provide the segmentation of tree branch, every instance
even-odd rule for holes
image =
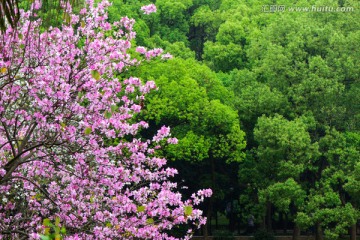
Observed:
[[[16,152],[11,140],[11,138],[9,132],[7,128],[7,126],[3,121],[2,124],[4,128],[6,135],[7,138],[11,147],[12,151],[13,157],[16,157]]]
[[[44,189],[42,188],[33,181],[32,180],[25,177],[19,176],[13,176],[10,178],[15,179],[20,179],[30,182],[32,184],[42,192],[46,197],[48,199],[57,207],[58,206],[54,200],[50,197],[48,192]]]

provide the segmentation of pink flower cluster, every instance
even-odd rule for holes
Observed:
[[[172,59],[174,57],[169,53],[163,54],[163,49],[157,48],[149,50],[142,46],[140,46],[136,48],[136,50],[137,52],[143,55],[145,55],[146,59],[148,60],[155,57],[161,56],[161,59],[165,59],[164,60],[168,59]]]
[[[155,153],[159,141],[167,139],[168,144],[178,143],[175,138],[167,138],[170,134],[170,128],[163,126],[151,140],[142,140],[137,137],[140,129],[148,127],[145,121],[134,122],[134,114],[140,112],[145,94],[156,88],[154,81],[143,83],[139,78],[117,79],[118,74],[139,64],[138,60],[132,58],[128,52],[135,34],[132,30],[134,21],[125,17],[113,24],[107,23],[106,7],[110,5],[106,0],[95,5],[92,0],[88,0],[86,8],[80,11],[80,15],[71,14],[71,23],[58,28],[51,28],[47,31],[40,31],[40,21],[31,21],[29,12],[21,11],[21,20],[17,29],[8,28],[2,35],[0,58],[0,197],[0,239],[39,239],[40,235],[45,233],[44,218],[54,223],[59,218],[58,226],[68,229],[64,239],[174,239],[167,231],[178,224],[189,224],[189,232],[184,238],[190,239],[192,226],[203,225],[206,220],[195,206],[211,195],[211,190],[201,190],[190,199],[183,201],[176,184],[169,179],[178,173],[175,169],[166,167],[166,160]],[[162,49],[145,50],[138,48],[145,58],[160,56]],[[147,6],[144,11],[151,12],[156,8]],[[111,36],[103,33],[111,29],[115,31]],[[41,3],[36,1],[36,8]]]
[[[157,9],[155,5],[154,4],[151,4],[141,7],[141,10],[145,13],[143,14],[148,14],[146,15],[153,13],[157,11]]]
[[[153,137],[153,141],[158,142],[162,140],[166,137],[170,135],[170,128],[165,126],[163,126],[163,128],[162,126],[160,130],[158,130],[158,131],[156,135],[156,136]]]

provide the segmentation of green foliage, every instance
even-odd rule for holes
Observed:
[[[285,115],[288,110],[289,104],[286,98],[286,96],[276,89],[272,89],[269,85],[256,81],[255,74],[247,69],[242,70],[235,70],[230,73],[230,82],[229,84],[235,95],[235,106],[238,111],[241,121],[248,123],[254,123],[258,117],[264,114],[268,116],[276,113]]]
[[[180,171],[187,180],[203,186],[211,186],[215,191],[215,199],[222,199],[228,193],[226,184],[230,184],[230,169],[226,169],[226,162],[233,164],[238,175],[239,198],[242,209],[242,221],[246,221],[247,215],[252,214],[260,221],[265,215],[268,202],[275,213],[284,212],[302,227],[307,228],[320,223],[328,238],[335,238],[349,226],[357,216],[360,193],[359,125],[360,115],[359,101],[360,91],[359,78],[360,34],[359,11],[344,13],[288,12],[269,14],[261,12],[262,5],[273,5],[273,1],[193,0],[172,1],[168,0],[155,1],[159,12],[148,16],[141,15],[139,10],[143,2],[136,0],[115,0],[109,18],[117,21],[120,16],[127,15],[136,18],[135,29],[139,31],[136,45],[143,45],[150,48],[161,47],[175,56],[173,60],[151,64],[145,63],[134,72],[131,68],[125,75],[137,75],[144,80],[155,79],[159,90],[146,100],[144,116],[155,128],[165,124],[172,128],[172,134],[179,139],[179,144],[167,146],[163,152]],[[359,3],[355,1],[316,0],[291,2],[287,0],[276,1],[276,5],[295,6],[309,6],[340,5],[358,7]],[[343,217],[335,218],[343,211]],[[244,155],[246,137],[246,151]]]
[[[210,67],[216,71],[229,71],[235,68],[240,67],[238,68],[244,67],[244,55],[243,48],[239,45],[232,43],[225,45],[215,43],[211,42],[206,42],[204,46],[204,53],[203,58]]]
[[[64,226],[61,226],[59,217],[55,217],[55,219],[54,223],[49,219],[44,219],[43,222],[44,230],[44,234],[41,234],[40,236],[42,240],[61,240],[66,234],[66,230]]]
[[[261,229],[257,231],[256,231],[254,235],[254,239],[257,240],[275,240],[275,237],[273,233],[262,229]]]
[[[359,217],[359,212],[350,204],[346,204],[343,206],[329,207],[333,204],[330,204],[324,202],[331,199],[331,197],[323,197],[318,195],[316,196],[311,196],[309,203],[308,208],[305,208],[306,213],[300,211],[297,216],[296,221],[298,224],[304,228],[308,228],[316,223],[320,223],[320,224],[324,230],[327,239],[338,239],[340,235],[347,234],[348,227],[356,223],[356,222]],[[323,204],[330,206],[328,207],[323,207]],[[311,208],[312,210],[308,209]]]
[[[139,206],[138,205],[137,210],[138,213],[146,211],[145,210],[145,206]]]
[[[158,12],[147,16],[141,13],[140,7],[155,1],[125,0],[113,0],[109,15],[109,21],[118,21],[123,15],[136,19],[134,28],[138,35],[132,46],[159,47],[172,54],[175,58],[167,61],[144,62],[141,67],[120,74],[119,80],[132,75],[139,76],[144,80],[155,80],[159,90],[147,98],[142,117],[150,123],[150,128],[141,134],[149,135],[164,124],[171,127],[173,136],[178,138],[179,144],[166,146],[163,153],[179,169],[182,177],[193,187],[213,187],[215,199],[220,201],[230,194],[229,185],[240,189],[239,198],[243,223],[251,213],[260,221],[265,215],[269,202],[275,213],[284,212],[304,229],[320,224],[328,239],[336,239],[359,218],[360,194],[360,82],[360,20],[359,2],[355,0],[340,1],[334,0],[289,1],[279,0],[276,5],[295,6],[352,6],[356,11],[346,13],[288,12],[269,14],[261,12],[263,5],[273,5],[275,1],[193,0],[156,0]],[[58,8],[58,0],[47,0],[37,13],[44,20],[43,27],[58,26],[69,21],[71,17]],[[55,225],[49,219],[43,222],[49,231],[41,238],[54,239],[57,232],[64,235],[55,218]],[[257,232],[254,239],[273,239],[272,235],[267,232]],[[83,1],[72,1],[76,12],[81,8]],[[116,111],[115,105],[103,114],[108,118]],[[101,79],[100,73],[93,69],[92,77],[97,80]],[[28,9],[30,1],[22,0],[19,5]],[[83,134],[91,134],[91,127],[86,127]],[[137,212],[145,211],[145,206],[138,206]],[[189,215],[190,209],[185,207],[184,214]],[[154,219],[148,219],[148,224],[154,224]]]
[[[259,222],[265,215],[269,203],[274,213],[283,212],[304,229],[320,224],[328,238],[334,239],[341,234],[357,219],[360,194],[360,161],[359,146],[360,98],[359,69],[360,57],[360,11],[344,13],[288,12],[269,14],[261,12],[262,5],[274,5],[273,1],[193,0],[156,0],[157,14],[143,15],[139,9],[142,5],[152,3],[135,0],[114,0],[109,15],[111,22],[125,15],[136,18],[137,41],[132,43],[134,47],[141,45],[149,48],[160,47],[174,56],[172,60],[149,63],[145,62],[135,70],[130,68],[118,77],[139,76],[144,80],[155,80],[159,90],[146,99],[143,116],[150,124],[150,128],[141,134],[146,135],[163,125],[171,126],[173,136],[178,138],[178,144],[166,146],[163,152],[173,165],[180,169],[183,178],[194,187],[211,187],[215,190],[214,199],[221,200],[231,193],[227,189],[235,184],[239,191],[242,221],[246,221],[248,215],[253,214]],[[295,6],[308,6],[341,5],[359,8],[359,3],[353,0],[343,1],[329,0],[295,1],[279,0],[276,5]],[[101,77],[94,72],[93,76],[96,80]],[[262,238],[268,238],[264,232]],[[237,176],[238,182],[232,180]],[[244,150],[246,141],[246,155]]]
[[[231,95],[222,85],[211,70],[192,60],[176,59],[154,65],[144,65],[137,70],[136,75],[150,77],[156,79],[157,86],[159,87],[159,91],[153,94],[147,101],[144,118],[155,121],[157,125],[166,125],[173,126],[173,133],[179,140],[179,144],[174,146],[170,146],[166,149],[171,159],[180,159],[190,161],[200,161],[211,157],[225,159],[228,161],[239,161],[244,157],[241,151],[244,147],[244,134],[240,129],[238,117],[235,111],[230,107],[224,104],[228,102]]]
[[[196,54],[187,47],[186,46],[184,42],[176,42],[172,43],[166,42],[164,41],[163,45],[166,52],[170,52],[173,56],[182,58],[183,59],[194,59]]]
[[[89,127],[85,129],[84,132],[87,136],[88,135],[92,132],[92,128]]]
[[[202,161],[205,159],[209,158],[209,152],[211,145],[210,140],[204,136],[198,135],[191,131],[189,131],[176,145],[169,145],[167,148],[168,155],[172,161],[173,160],[180,159],[186,161]]]
[[[234,234],[229,231],[223,230],[215,230],[213,234],[213,239],[216,240],[230,240],[235,239]]]
[[[92,77],[96,80],[99,80],[101,76],[99,72],[96,70],[92,70],[91,73]]]
[[[64,23],[69,24],[71,19],[70,15],[64,11],[60,5],[62,1],[56,0],[42,0],[41,8],[35,11],[36,18],[42,19],[42,29],[46,29],[50,27],[50,26],[55,27],[60,27]],[[78,13],[81,8],[84,4],[85,0],[67,0],[66,2],[70,3],[72,7],[74,13]],[[31,0],[18,0],[19,4],[19,8],[29,10],[31,5],[35,1]]]
[[[298,183],[294,181],[294,179],[290,178],[284,182],[278,182],[259,192],[259,196],[260,202],[265,203],[269,201],[274,204],[276,208],[280,211],[288,212],[290,208],[290,204],[294,202],[294,205],[299,207],[303,206],[306,197],[306,193]]]
[[[192,206],[185,206],[184,208],[184,212],[185,216],[190,216],[192,214],[193,210]]]
[[[317,158],[318,154],[318,147],[316,143],[312,144],[306,125],[299,119],[292,121],[288,121],[279,115],[275,115],[272,119],[264,116],[259,118],[256,128],[254,130],[254,137],[259,145],[257,149],[257,156],[262,163],[265,171],[272,179],[285,179],[289,177],[298,178],[300,174],[305,170],[306,166]],[[270,169],[269,166],[273,166]]]

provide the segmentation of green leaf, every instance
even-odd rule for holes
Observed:
[[[118,108],[116,105],[112,105],[111,108],[111,112],[115,112]]]
[[[106,227],[107,227],[111,228],[112,226],[113,225],[109,222],[106,222]]]
[[[58,234],[59,234],[60,230],[59,228],[60,222],[60,217],[56,216],[55,221],[55,233]]]
[[[64,13],[64,19],[67,24],[70,24],[71,20],[71,17],[69,13]]]
[[[140,212],[138,213],[145,211],[145,206],[138,206],[137,208],[137,212]]]
[[[50,237],[49,236],[41,235],[40,234],[40,239],[43,240],[50,240]]]
[[[23,39],[23,35],[20,33],[19,32],[18,37],[21,41]]]
[[[88,135],[92,132],[92,128],[88,127],[84,130],[84,132],[87,136]]]
[[[99,80],[101,76],[99,72],[96,70],[92,70],[91,73],[92,77],[96,80]]]
[[[65,234],[66,234],[66,228],[63,226],[62,228],[61,226],[60,233]]]
[[[38,193],[34,196],[36,198],[34,199],[41,200],[42,196],[42,194]]]
[[[85,92],[83,91],[79,91],[78,94],[79,99],[80,98],[84,96],[85,94]]]
[[[43,225],[48,227],[52,225],[50,219],[47,218],[43,220]]]
[[[112,114],[111,112],[107,111],[105,113],[105,118],[107,119],[111,118]]]
[[[149,224],[153,224],[154,223],[154,219],[150,218],[146,220],[146,223]]]
[[[187,216],[191,215],[193,210],[192,206],[185,206],[184,208],[184,212],[186,216]]]
[[[60,123],[61,127],[65,128],[66,126],[66,124],[62,122]]]

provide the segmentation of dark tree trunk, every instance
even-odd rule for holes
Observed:
[[[283,228],[284,226],[284,233],[286,234],[287,233],[288,221],[288,214],[285,214],[284,224]]]
[[[213,208],[213,197],[210,197],[207,208],[206,212],[207,222],[203,227],[203,231],[204,237],[205,240],[209,239],[209,234],[211,234],[211,219]],[[211,158],[211,170],[212,184],[214,190],[215,182],[215,162],[213,158]]]
[[[262,220],[259,227],[261,228],[259,229],[265,230],[266,228],[266,219],[265,214],[262,218]]]
[[[206,212],[207,221],[205,225],[204,225],[202,229],[203,229],[203,233],[204,237],[205,240],[209,239],[209,235],[211,235],[211,220],[213,204],[213,198],[212,196],[209,200]]]
[[[267,202],[266,217],[266,228],[268,231],[272,231],[272,204],[269,202]]]
[[[324,240],[323,235],[322,229],[320,223],[316,223],[316,240]]]
[[[295,223],[293,231],[293,240],[299,240],[300,236],[300,231],[301,233],[300,228],[296,223]]]
[[[355,223],[355,224],[351,226],[350,233],[350,240],[356,240],[357,236],[357,223]]]
[[[218,213],[219,212],[215,211],[215,228],[218,229]]]
[[[203,232],[203,238],[204,240],[208,240],[209,239],[208,230],[208,223],[205,224],[205,226],[204,224],[202,228]]]

